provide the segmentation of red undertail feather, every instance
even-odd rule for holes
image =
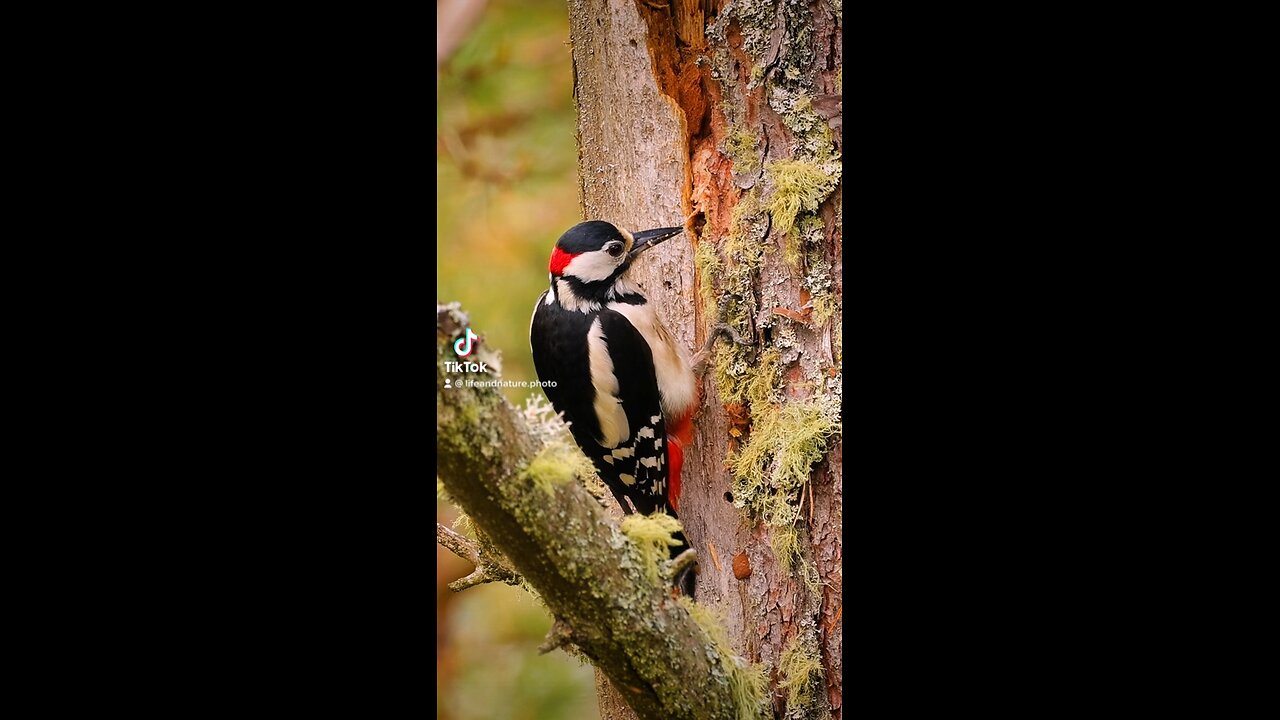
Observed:
[[[681,474],[683,463],[684,447],[692,443],[692,406],[690,410],[667,426],[669,466],[668,481],[668,501],[672,509],[678,514],[679,510],[678,506],[681,489]]]

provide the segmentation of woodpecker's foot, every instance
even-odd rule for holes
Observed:
[[[684,595],[693,598],[696,588],[697,552],[689,548],[672,560],[671,569],[672,585]]]
[[[749,345],[734,328],[725,323],[720,323],[713,327],[702,349],[697,352],[692,360],[692,368],[695,375],[700,377],[704,374],[716,340],[722,334],[731,338],[734,343],[741,345]]]

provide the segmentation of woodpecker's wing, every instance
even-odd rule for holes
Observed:
[[[530,336],[535,369],[553,406],[569,422],[572,435],[614,494],[627,497],[637,512],[648,514],[659,508],[666,509],[667,467],[666,435],[651,352],[642,335],[621,314],[608,310],[590,314],[567,310],[555,302],[547,303],[540,298],[531,323]]]
[[[600,333],[616,385],[615,396],[626,419],[628,430],[625,438],[600,461],[615,468],[627,496],[638,512],[648,514],[659,508],[670,513],[666,500],[668,472],[667,438],[652,353],[642,334],[620,313],[607,309],[599,312]],[[597,387],[610,384],[608,378],[594,377]],[[596,352],[598,345],[592,343],[592,353]],[[600,367],[593,367],[593,372],[598,375]]]
[[[576,443],[596,465],[606,483],[613,489],[621,485],[614,471],[600,459],[610,450],[601,445],[602,431],[594,406],[595,391],[592,380],[588,336],[596,322],[596,313],[584,313],[567,310],[557,302],[547,303],[545,294],[536,306],[530,329],[531,350],[537,375],[544,384],[543,390],[557,412],[562,414]]]

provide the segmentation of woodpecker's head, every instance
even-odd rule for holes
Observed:
[[[552,252],[549,264],[552,288],[563,304],[603,302],[611,293],[630,292],[629,288],[614,288],[637,256],[646,250],[683,231],[682,227],[660,228],[633,233],[603,221],[588,221],[576,225],[561,236]]]

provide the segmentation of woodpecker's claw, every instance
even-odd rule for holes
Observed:
[[[671,565],[671,573],[673,577],[677,577],[688,569],[688,566],[697,563],[697,551],[691,548],[682,552],[673,559]]]
[[[726,323],[720,323],[713,327],[702,349],[692,358],[692,368],[696,376],[700,376],[704,374],[716,340],[722,334],[729,336],[734,343],[745,346],[751,344],[743,339],[737,331]]]
[[[691,548],[679,554],[671,563],[670,567],[673,587],[677,588],[685,595],[692,598],[694,594],[696,569],[698,565],[696,550]]]

